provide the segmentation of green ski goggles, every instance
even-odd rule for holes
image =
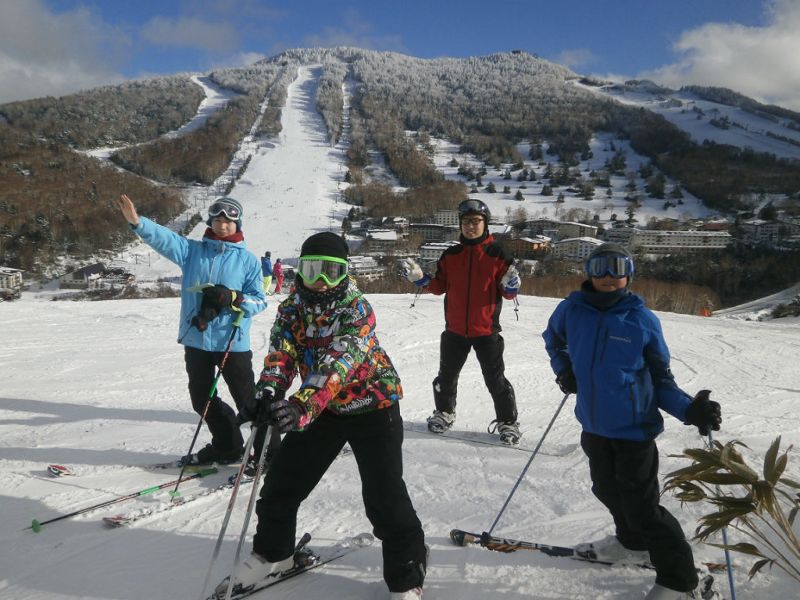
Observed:
[[[300,257],[297,273],[303,280],[306,284],[311,284],[321,279],[330,286],[335,286],[342,282],[347,276],[348,272],[348,262],[344,259],[328,256],[314,255]]]

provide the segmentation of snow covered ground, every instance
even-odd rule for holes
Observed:
[[[0,540],[0,597],[22,600],[197,598],[227,503],[228,493],[219,493],[120,530],[106,530],[100,517],[170,502],[164,491],[48,525],[38,534],[26,529],[34,518],[41,521],[174,479],[177,472],[152,472],[135,466],[177,458],[187,449],[197,420],[189,405],[181,349],[174,341],[179,301],[170,299],[86,303],[37,301],[31,297],[2,306],[0,326],[8,343],[0,351],[4,371],[0,418]],[[408,430],[404,450],[407,484],[432,548],[425,598],[444,600],[476,600],[498,592],[505,598],[641,598],[653,574],[633,569],[592,566],[530,553],[506,555],[453,546],[446,537],[453,526],[478,531],[488,530],[530,456],[527,452],[450,440]],[[751,447],[758,461],[776,435],[783,435],[783,445],[800,443],[797,403],[800,381],[795,362],[800,350],[800,320],[751,322],[661,314],[678,381],[690,393],[708,387],[723,405],[724,421],[718,440],[740,439]],[[590,493],[586,461],[578,445],[579,431],[568,402],[494,532],[506,536],[567,545],[609,533],[610,519]],[[432,408],[430,386],[438,356],[438,337],[443,325],[441,299],[425,295],[410,309],[411,295],[376,295],[371,298],[378,315],[379,336],[396,364],[406,390],[401,411],[409,428],[421,427]],[[508,376],[517,390],[524,447],[534,448],[560,401],[539,335],[557,300],[522,297],[518,322],[507,305],[503,318]],[[299,513],[299,529],[310,531],[316,544],[327,545],[345,535],[371,530],[360,508],[360,486],[354,460],[347,456],[338,459]],[[359,551],[326,568],[255,598],[385,598],[379,547]],[[470,358],[461,377],[457,429],[482,432],[494,415],[475,360]],[[792,598],[791,583],[776,572],[745,580],[750,561],[734,555],[740,598]],[[695,430],[667,417],[667,430],[660,440],[663,473],[685,465],[668,455],[702,444]],[[212,579],[221,579],[230,568],[247,501],[241,496]],[[254,369],[264,357],[275,303],[253,322]],[[682,507],[668,495],[663,500],[690,533],[696,525],[699,506]],[[48,463],[70,464],[77,474],[57,480],[46,475]],[[187,496],[223,479],[221,475],[181,486]],[[721,552],[710,546],[696,546],[697,560],[721,561]],[[798,458],[793,452],[789,477],[798,478]],[[198,443],[209,441],[204,430]]]
[[[21,600],[120,600],[198,598],[229,496],[222,492],[138,522],[128,529],[105,529],[101,517],[169,503],[168,493],[159,492],[45,526],[38,535],[28,528],[34,518],[41,521],[172,480],[178,473],[144,470],[141,465],[173,459],[186,451],[197,421],[189,402],[181,348],[176,344],[178,299],[101,302],[49,302],[47,294],[26,292],[20,301],[0,305],[2,388],[0,399],[0,597]],[[406,480],[431,548],[426,600],[478,600],[494,594],[509,599],[596,599],[643,598],[653,573],[629,568],[607,568],[529,553],[506,554],[452,546],[447,536],[453,526],[481,532],[491,526],[531,453],[446,439],[419,430],[432,409],[430,383],[435,374],[442,321],[442,298],[423,295],[412,309],[409,295],[372,295],[380,339],[397,366],[406,393],[400,407],[408,429],[404,449]],[[797,359],[800,348],[800,319],[756,322],[666,314],[661,315],[678,382],[690,393],[706,387],[723,406],[724,422],[718,440],[740,439],[751,448],[756,465],[775,436],[783,435],[783,445],[800,444]],[[342,173],[341,149],[328,147],[312,101],[319,70],[304,67],[290,90],[281,139],[274,147],[260,146],[233,195],[245,203],[245,237],[257,255],[270,248],[274,257],[293,255],[306,235],[328,227],[344,208],[335,204]],[[579,430],[568,402],[496,527],[499,535],[564,545],[594,539],[611,531],[610,518],[590,493],[586,461],[578,445]],[[524,448],[534,449],[562,398],[550,371],[540,334],[558,300],[521,296],[518,321],[508,304],[503,314],[507,373],[517,392]],[[314,545],[325,546],[344,536],[371,530],[361,508],[358,473],[351,455],[339,458],[299,512],[298,530],[311,532]],[[382,581],[380,548],[376,545],[254,597],[258,599],[383,599],[388,595]],[[482,433],[494,415],[475,359],[470,358],[461,377],[457,429]],[[751,561],[734,554],[736,585],[741,598],[790,598],[794,584],[777,571],[746,580]],[[659,440],[663,474],[685,465],[671,455],[702,443],[696,431],[667,416],[667,431]],[[119,260],[130,260],[140,280],[178,274],[173,265],[135,245]],[[220,580],[230,568],[246,504],[246,487],[238,502],[211,581]],[[263,358],[276,305],[274,301],[254,321],[252,332],[255,370]],[[702,507],[682,507],[672,496],[663,500],[691,534]],[[181,485],[186,496],[220,482],[227,473]],[[55,479],[45,473],[48,463],[70,464],[76,475]],[[721,562],[721,551],[698,544],[696,560]],[[787,475],[798,480],[798,460],[793,452]],[[209,441],[204,430],[198,443]]]

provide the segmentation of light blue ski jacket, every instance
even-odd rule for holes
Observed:
[[[253,316],[265,309],[267,305],[263,288],[259,259],[246,249],[244,241],[236,243],[204,238],[200,241],[190,240],[144,217],[140,217],[139,226],[131,226],[134,232],[158,253],[181,267],[182,274],[181,308],[178,341],[184,345],[208,351],[224,352],[233,330],[233,324],[239,314],[231,309],[222,310],[216,318],[209,322],[205,332],[201,332],[191,325],[192,318],[198,314],[202,299],[202,293],[189,291],[192,287],[204,284],[220,284],[243,295],[240,307],[244,315],[231,347],[232,352],[250,351],[249,333]]]
[[[570,365],[577,380],[576,416],[585,431],[608,438],[644,441],[653,439],[663,431],[662,409],[682,421],[692,398],[677,386],[669,367],[670,357],[658,318],[646,307],[640,297],[631,293],[622,298],[618,303],[604,311],[592,306],[581,291],[575,291],[560,303],[551,316],[543,335],[553,371],[558,375]]]

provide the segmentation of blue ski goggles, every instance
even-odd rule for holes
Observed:
[[[211,205],[208,211],[209,217],[213,219],[221,215],[232,221],[238,221],[241,217],[241,209],[238,207],[226,201],[217,201]]]
[[[610,275],[614,278],[620,279],[625,277],[629,277],[635,272],[633,260],[626,256],[611,254],[603,254],[590,258],[585,265],[585,270],[588,276],[598,278]]]
[[[347,276],[348,272],[348,262],[344,259],[334,257],[317,255],[299,257],[299,264],[297,269],[297,273],[306,283],[311,284],[321,279],[330,286],[335,286],[342,282]]]

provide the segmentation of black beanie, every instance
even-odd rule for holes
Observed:
[[[322,232],[313,235],[306,239],[302,245],[300,256],[329,256],[346,260],[348,255],[348,246],[342,237],[331,232]]]

